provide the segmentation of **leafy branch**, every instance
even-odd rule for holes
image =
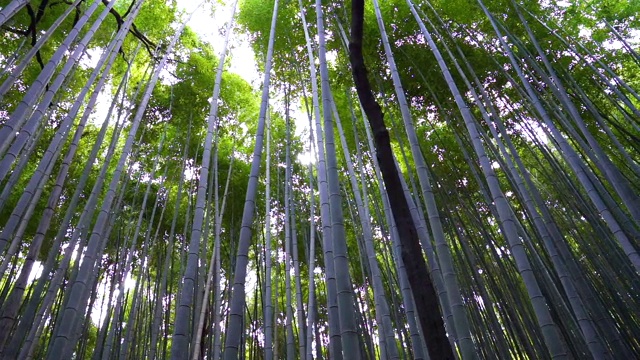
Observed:
[[[145,47],[150,56],[153,58],[153,51],[156,47],[156,44],[153,42],[141,32],[133,22],[129,31],[132,35],[140,40]],[[126,12],[122,15],[116,10],[113,8],[110,9],[110,12],[114,17],[117,23],[117,28],[119,31],[124,22],[124,18],[130,13],[135,2],[136,1],[132,1],[129,7]],[[103,5],[108,5],[109,1],[107,0],[102,0]]]
[[[51,8],[61,4],[73,5],[72,1],[63,0],[50,3],[50,0],[42,0],[36,10],[29,2],[25,7],[30,20],[26,30],[11,27],[3,24],[0,28],[9,32],[25,37],[29,37],[31,46],[35,46],[38,40],[37,33],[38,35],[37,26],[43,18],[47,8]],[[157,45],[141,32],[134,22],[129,30],[131,34],[142,42],[150,56],[153,57],[154,50]],[[124,23],[124,18],[129,15],[136,1],[132,1],[125,13],[122,15],[116,10],[112,8],[110,12],[116,20],[118,31]],[[76,7],[73,23],[74,27],[79,20],[81,13],[79,5],[82,1]],[[35,55],[37,61],[41,68],[44,68],[44,63],[40,51],[37,51]],[[109,0],[102,0],[103,5],[108,5]],[[121,48],[120,53],[124,54]]]

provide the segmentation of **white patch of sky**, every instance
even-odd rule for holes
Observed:
[[[29,284],[31,283],[40,277],[44,268],[41,262],[39,261],[35,261],[33,265],[32,269],[28,277],[27,283]]]
[[[105,318],[109,309],[109,305],[115,305],[119,296],[120,291],[119,286],[115,288],[112,294],[109,294],[110,290],[111,282],[109,278],[103,278],[97,288],[97,292],[95,304],[91,311],[90,316],[93,324],[97,326],[101,325]],[[125,277],[124,284],[123,284],[125,292],[127,292],[134,289],[136,283],[129,271]],[[111,296],[109,300],[109,295]]]
[[[222,52],[224,45],[226,26],[230,20],[233,5],[233,1],[228,1],[222,4],[217,3],[212,6],[205,4],[203,8],[195,12],[188,25],[203,40],[211,44],[214,50],[218,55]],[[244,79],[255,86],[261,81],[255,59],[255,56],[247,37],[235,30],[230,40],[231,49],[227,54],[227,59],[230,66],[227,70],[231,72],[239,75]],[[197,3],[189,0],[178,0],[177,3],[178,8],[186,13],[191,13],[197,5]]]
[[[110,95],[112,92],[111,84],[105,82],[105,84],[99,95],[99,99],[96,103],[93,111],[89,118],[89,122],[97,126],[101,126],[104,121],[110,121],[106,118],[111,104],[112,99]]]
[[[90,48],[86,50],[84,55],[79,62],[80,67],[84,69],[94,69],[97,64],[103,53],[103,48]]]

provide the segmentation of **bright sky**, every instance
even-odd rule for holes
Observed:
[[[224,44],[224,33],[232,11],[233,1],[224,1],[225,5],[217,4],[213,5],[207,4],[203,5],[193,16],[187,25],[204,40],[211,43],[215,51],[218,55],[222,52]],[[255,87],[259,86],[261,78],[257,70],[254,53],[246,37],[236,31],[230,39],[231,50],[226,54],[231,61],[229,71],[237,74],[241,76]],[[190,14],[198,4],[191,0],[177,0],[178,9],[184,10],[186,14]]]

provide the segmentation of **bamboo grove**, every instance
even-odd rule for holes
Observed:
[[[634,1],[431,0],[267,0],[192,3],[154,0],[0,0],[0,359],[631,359],[640,357],[640,5]],[[229,69],[243,59],[234,55],[242,39],[252,45],[261,79],[252,83]],[[192,15],[205,12],[223,40],[211,42],[192,30]]]

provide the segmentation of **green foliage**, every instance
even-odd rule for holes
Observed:
[[[536,211],[549,208],[549,220],[563,233],[557,246],[567,246],[563,255],[583,278],[585,289],[598,300],[588,310],[610,321],[617,337],[625,340],[631,352],[638,354],[637,333],[638,318],[630,309],[638,303],[636,274],[608,228],[603,214],[592,205],[577,176],[546,132],[506,53],[512,51],[541,102],[593,175],[589,181],[603,184],[596,191],[612,206],[623,201],[586,148],[579,144],[584,140],[541,72],[541,57],[517,12],[525,18],[588,129],[636,194],[640,191],[637,172],[639,144],[637,115],[627,105],[640,106],[637,95],[620,84],[639,89],[638,61],[621,42],[623,38],[637,51],[640,3],[624,0],[552,2],[489,0],[485,1],[510,47],[500,48],[498,36],[476,0],[435,1],[416,4],[484,138],[480,139],[487,152],[530,256],[535,256],[535,274],[558,303],[548,303],[571,341],[580,336],[554,265],[524,197],[489,131],[490,126],[472,96],[453,59],[477,90],[487,91],[483,102],[494,104],[516,151],[543,202],[535,204]],[[137,30],[129,33],[110,73],[107,87],[98,102],[108,104],[131,61],[124,102],[117,104],[106,135],[70,223],[64,230],[64,246],[73,232],[103,163],[107,165],[107,185],[121,156],[129,158],[116,195],[123,195],[120,208],[110,209],[112,229],[99,265],[104,281],[119,279],[124,248],[129,246],[139,217],[142,213],[139,242],[134,252],[134,279],[145,282],[136,330],[150,331],[152,305],[159,302],[163,311],[162,330],[170,334],[194,217],[194,201],[203,160],[203,147],[209,122],[214,121],[214,150],[219,157],[209,173],[217,177],[219,197],[226,196],[221,231],[223,309],[227,305],[261,102],[258,91],[238,74],[223,73],[217,118],[210,119],[211,100],[219,58],[213,46],[187,27],[152,93],[132,154],[122,154],[123,143],[149,77],[181,18],[176,1],[147,1],[134,21]],[[464,309],[472,318],[474,335],[488,358],[496,357],[498,333],[505,333],[513,356],[540,358],[546,356],[524,285],[513,258],[464,121],[441,70],[405,0],[380,1],[381,11],[424,157],[462,291]],[[311,105],[309,62],[298,1],[281,1],[277,20],[270,108],[271,157],[261,159],[271,164],[271,195],[275,279],[279,281],[277,327],[281,355],[285,351],[283,317],[285,267],[280,258],[284,243],[284,186],[287,115]],[[385,216],[361,115],[353,89],[347,46],[350,28],[350,2],[324,1],[330,86],[352,158],[360,151],[366,174],[360,189],[367,187],[377,257],[383,272],[385,296],[391,300],[398,345],[409,348],[406,322]],[[117,28],[116,15],[109,14],[80,62],[57,93],[42,120],[41,135],[0,212],[0,227],[7,221],[48,146]],[[311,215],[308,194],[317,190],[317,178],[310,185],[306,166],[296,159],[308,147],[306,134],[291,139],[293,198],[303,298],[307,300],[308,258],[309,217],[316,218],[317,318],[325,342],[328,319],[319,202]],[[412,188],[415,172],[372,2],[365,8],[364,55],[376,96],[383,109],[401,171]],[[30,1],[31,10],[42,14],[35,23],[27,8],[22,10],[0,30],[0,81],[7,79],[13,54],[19,62],[33,44],[69,6],[64,2]],[[362,229],[356,214],[342,152],[338,149],[340,180],[346,190],[342,195],[350,273],[360,301],[367,302],[363,317],[374,319],[370,273],[362,245]],[[102,105],[86,126],[37,260],[43,262],[50,253],[62,253],[51,246],[88,160],[106,114]],[[262,70],[264,66],[274,1],[242,0],[237,27],[248,36]],[[247,303],[245,354],[255,357],[262,352],[262,284],[257,284]],[[32,242],[62,162],[58,158],[28,223],[12,269],[18,271]],[[37,59],[30,62],[0,103],[0,126],[6,121],[43,68]],[[74,10],[38,52],[45,64],[72,30],[76,16]],[[204,211],[209,225],[200,256],[200,269],[206,269],[213,246],[213,202],[207,202]],[[261,172],[253,234],[264,234],[266,184]],[[249,271],[263,276],[264,257],[262,235],[254,235]],[[612,214],[637,248],[637,227],[620,206]],[[315,0],[302,1],[314,51],[317,55]],[[89,321],[82,348],[85,358],[91,355],[100,329]],[[124,124],[113,158],[105,158],[118,113]],[[159,279],[167,266],[168,292],[157,296]],[[13,287],[5,274],[0,281],[2,302]],[[46,330],[35,353],[43,356],[51,334]],[[114,10],[124,16],[132,2],[117,0]],[[101,4],[79,36],[84,35],[105,5]],[[498,316],[495,330],[487,323],[490,311]],[[79,232],[84,238],[91,232],[97,216],[95,212],[89,228]],[[132,298],[127,298],[123,319],[131,313]],[[284,91],[291,97],[291,109],[284,109]],[[99,189],[98,209],[106,195],[105,185]],[[151,189],[145,208],[141,205],[148,183]],[[572,355],[583,355],[577,339]],[[175,234],[170,245],[169,235],[175,218]],[[77,15],[93,3],[83,1]],[[69,148],[68,138],[62,146],[63,157]],[[162,346],[172,343],[163,333]],[[423,206],[421,195],[414,194],[419,206]],[[297,133],[291,118],[289,132]],[[597,329],[606,338],[607,328]],[[0,9],[10,1],[0,0]]]

